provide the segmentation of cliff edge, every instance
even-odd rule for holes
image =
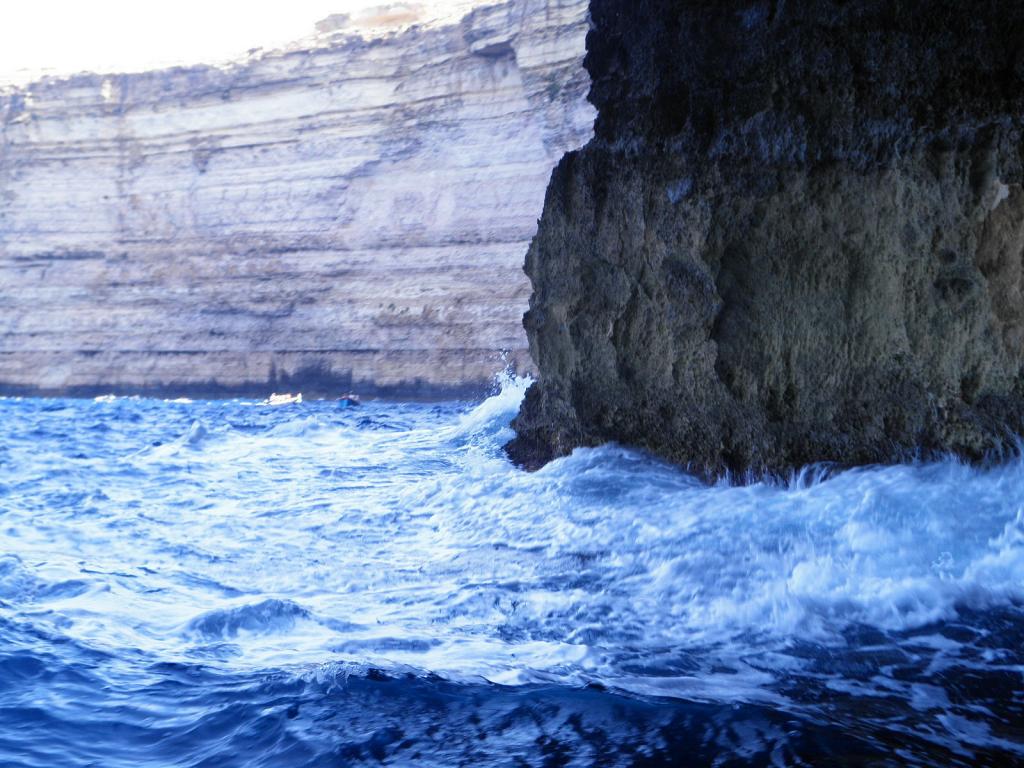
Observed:
[[[591,143],[561,160],[549,185],[542,222],[525,264],[535,290],[524,322],[540,377],[525,399],[508,452],[519,463],[534,468],[579,446],[618,440],[706,473],[782,471],[811,462],[871,463],[948,450],[976,460],[1005,446],[1024,429],[1024,191],[1022,185],[1024,102],[1024,5],[1003,0],[872,0],[785,2],[666,0],[593,0],[586,62],[599,115]]]

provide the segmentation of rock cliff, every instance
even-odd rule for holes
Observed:
[[[277,388],[332,395],[346,390],[407,396],[447,395],[480,390],[507,360],[523,369],[529,364],[521,321],[530,288],[520,266],[540,213],[550,170],[565,151],[583,144],[591,134],[594,111],[585,98],[589,82],[581,65],[588,22],[586,0],[513,0],[476,8],[458,23],[357,35],[346,32],[347,19],[331,21],[319,41],[221,68],[200,66],[128,75],[51,78],[0,93],[0,394],[170,393],[187,395],[264,394]]]
[[[527,394],[509,451],[518,462],[533,467],[578,447],[615,439],[707,473],[779,471],[818,460],[851,464],[902,459],[914,452],[954,452],[978,460],[1024,429],[1024,192],[1021,187],[1024,119],[1024,5],[1006,0],[812,0],[802,1],[594,0],[586,64],[592,79],[591,99],[599,111],[593,141],[562,159],[549,185],[543,218],[526,263],[535,290],[525,323],[541,379]]]

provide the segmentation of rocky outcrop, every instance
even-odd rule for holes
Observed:
[[[589,139],[594,112],[584,98],[589,82],[581,66],[587,23],[586,0],[511,0],[473,10],[458,24],[412,27],[367,38],[348,33],[346,19],[327,25],[342,31],[309,46],[270,53],[224,68],[202,66],[128,75],[48,79],[0,94],[0,394],[91,394],[95,393],[264,394],[276,388],[331,395],[348,390],[417,397],[480,390],[508,361],[522,369],[529,365],[521,319],[530,289],[520,264],[536,225],[551,169],[564,152]]]
[[[541,380],[528,392],[509,451],[518,462],[533,467],[582,445],[619,440],[708,473],[777,471],[817,461],[855,464],[900,459],[912,452],[952,451],[977,460],[1024,430],[1024,191],[1021,186],[1024,118],[1024,5],[1003,0],[868,0],[787,2],[668,0],[594,0],[586,65],[593,81],[591,99],[600,112],[591,143],[562,159],[550,184],[540,229],[526,260],[535,291],[525,323]]]

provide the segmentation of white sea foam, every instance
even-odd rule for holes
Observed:
[[[252,669],[278,665],[367,664],[426,670],[459,680],[592,682],[663,697],[775,699],[771,684],[805,665],[791,650],[802,643],[842,649],[849,632],[866,627],[891,637],[922,630],[915,642],[942,636],[926,628],[973,610],[1016,609],[1024,603],[1024,464],[1019,459],[988,471],[948,462],[796,476],[789,484],[706,485],[679,470],[617,445],[579,450],[533,474],[516,470],[499,450],[529,381],[506,377],[498,394],[473,408],[371,404],[352,410],[313,402],[296,409],[250,409],[244,403],[192,404],[170,424],[166,405],[151,400],[122,404],[140,417],[130,426],[90,414],[115,432],[85,446],[83,456],[28,440],[8,440],[12,473],[27,480],[6,490],[0,544],[21,557],[5,566],[2,599],[92,646],[137,648],[171,660],[209,654],[226,667]],[[47,614],[39,614],[45,583],[83,585],[45,597]],[[881,691],[885,684],[837,679],[832,683]],[[905,694],[923,702],[931,693],[906,687]]]

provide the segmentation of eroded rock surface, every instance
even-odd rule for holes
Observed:
[[[264,54],[228,68],[193,67],[131,75],[47,79],[0,95],[0,393],[53,394],[145,393],[266,395],[272,388],[333,395],[348,390],[409,396],[478,392],[508,360],[522,369],[529,365],[521,319],[530,289],[520,264],[536,225],[551,169],[566,150],[582,145],[590,136],[594,112],[584,96],[590,83],[581,65],[587,28],[586,0],[513,0],[476,9],[456,25],[416,27],[370,39],[342,33],[311,47]]]
[[[594,140],[562,160],[549,187],[543,218],[526,263],[535,290],[525,323],[540,375],[515,424],[518,437],[508,448],[515,460],[532,467],[584,445],[617,440],[709,473],[777,471],[815,461],[856,464],[905,458],[910,451],[953,451],[976,460],[1024,429],[1024,192],[1021,188],[1024,114],[1024,4],[994,0],[878,0],[710,3],[693,0],[593,0],[587,61],[599,114]]]

